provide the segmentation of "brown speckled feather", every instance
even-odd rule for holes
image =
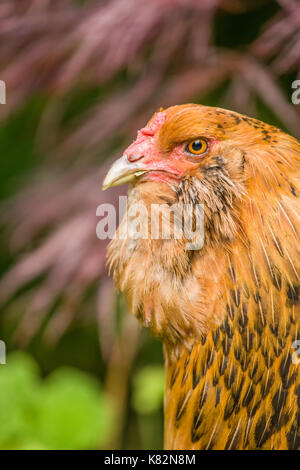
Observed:
[[[238,298],[233,294],[228,304],[228,313],[221,325],[212,331],[190,350],[185,350],[179,359],[171,363],[168,367],[165,403],[165,449],[296,449],[300,447],[299,420],[300,392],[299,365],[292,364],[292,343],[298,333],[296,314],[297,292],[290,290],[281,308],[286,310],[286,317],[282,319],[279,311],[269,312],[275,317],[267,319],[268,313],[259,304],[260,288],[256,293],[256,298],[237,285]],[[269,292],[270,302],[274,300],[271,287]],[[283,284],[281,288],[285,296],[284,290],[290,288]]]

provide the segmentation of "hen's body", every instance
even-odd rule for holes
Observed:
[[[228,111],[192,105],[169,108],[163,123],[153,133],[155,145],[165,155],[182,142],[201,136],[211,138],[210,151],[195,167],[189,168],[175,185],[154,181],[141,181],[129,190],[129,205],[142,200],[148,207],[152,204],[203,204],[205,215],[205,242],[201,251],[186,250],[185,240],[114,239],[110,246],[109,258],[114,271],[116,283],[125,294],[130,310],[157,335],[164,341],[167,378],[165,401],[165,449],[300,449],[300,378],[298,360],[292,360],[294,341],[300,339],[299,327],[300,317],[299,288],[300,255],[299,244],[299,201],[300,145],[297,140],[266,124]],[[121,223],[121,229],[133,222],[130,218]]]
[[[300,425],[299,415],[300,397],[299,365],[294,365],[291,360],[293,351],[292,344],[298,333],[295,311],[296,297],[290,291],[286,297],[286,301],[289,305],[287,315],[284,320],[279,319],[280,312],[270,311],[270,316],[274,314],[274,319],[266,319],[268,313],[259,298],[261,290],[249,294],[236,282],[230,293],[232,297],[227,303],[229,311],[221,325],[212,331],[190,350],[183,350],[178,360],[168,365],[167,384],[165,402],[165,449],[298,449],[300,445],[299,429]],[[271,287],[269,291],[270,302],[275,301]]]

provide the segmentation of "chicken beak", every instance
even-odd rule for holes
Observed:
[[[105,177],[102,186],[103,191],[111,187],[122,185],[129,182],[134,180],[136,177],[141,175],[147,171],[144,165],[140,162],[129,162],[125,153],[122,157],[115,161]]]

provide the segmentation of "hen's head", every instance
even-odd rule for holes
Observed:
[[[174,193],[173,203],[181,199],[186,203],[200,203],[205,205],[206,227],[214,241],[231,239],[238,229],[236,221],[241,217],[237,212],[239,203],[245,191],[244,182],[259,178],[253,183],[259,193],[255,195],[261,197],[261,191],[278,191],[278,175],[285,171],[282,166],[288,163],[297,141],[274,127],[252,118],[227,110],[192,104],[174,106],[155,114],[144,128],[139,131],[136,139],[125,151],[122,157],[114,163],[103,183],[103,189],[129,182],[146,194],[152,191],[154,203],[157,192],[170,193],[170,203]],[[157,183],[156,185],[144,185],[148,182]],[[285,153],[288,147],[291,154]]]
[[[138,131],[137,138],[125,151],[122,157],[113,166],[104,181],[103,188],[130,182],[138,183],[148,181],[155,181],[164,182],[175,188],[183,180],[198,175],[205,166],[214,162],[218,164],[220,155],[224,155],[237,149],[241,155],[245,153],[245,144],[254,145],[253,136],[243,136],[241,125],[248,123],[248,132],[252,128],[257,130],[262,123],[225,110],[190,104],[172,107],[155,114],[143,129]],[[261,138],[272,137],[268,134],[266,125],[262,130]],[[260,134],[255,130],[254,134],[256,141]]]
[[[297,238],[300,149],[298,141],[274,127],[257,120],[231,111],[192,104],[171,107],[156,113],[144,128],[139,131],[136,139],[125,151],[122,157],[112,166],[103,183],[104,188],[128,182],[132,183],[129,201],[141,200],[147,204],[203,204],[205,223],[205,244],[199,252],[188,252],[181,240],[114,240],[110,245],[109,258],[117,283],[126,296],[131,310],[145,323],[151,326],[154,332],[174,342],[201,334],[209,329],[211,324],[220,321],[227,309],[225,296],[231,282],[230,273],[236,277],[239,272],[241,285],[254,286],[260,276],[275,276],[272,262],[282,268],[282,243],[291,251]],[[289,271],[289,280],[295,268],[287,265],[283,268]]]

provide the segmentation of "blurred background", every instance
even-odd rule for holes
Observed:
[[[164,380],[162,346],[127,313],[122,298],[115,292],[105,267],[106,242],[96,238],[96,207],[103,202],[117,203],[119,194],[125,194],[126,188],[101,191],[101,181],[108,166],[134,138],[137,131],[160,106],[192,102],[228,108],[257,117],[300,137],[299,107],[291,103],[292,82],[300,77],[300,1],[294,0],[0,0],[0,79],[6,83],[6,104],[0,104],[0,147],[1,151],[0,204],[0,339],[5,341],[7,349],[6,365],[0,365],[0,449],[161,449],[163,441],[163,415],[162,411]]]

